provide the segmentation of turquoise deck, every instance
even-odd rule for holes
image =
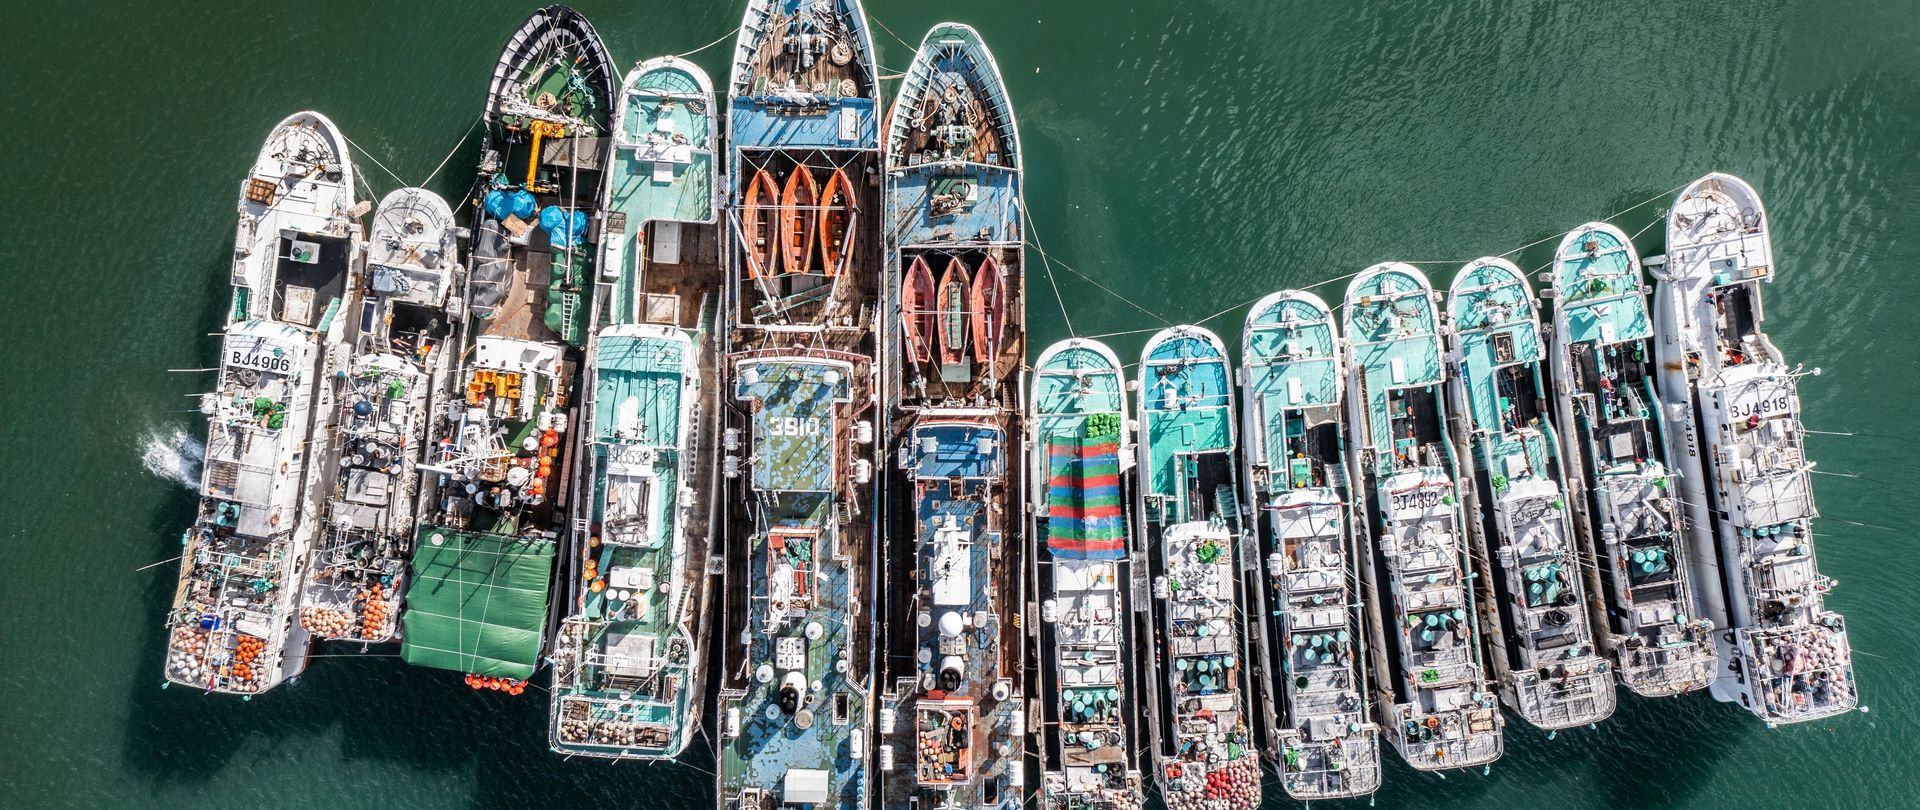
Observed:
[[[1591,228],[1569,241],[1576,246],[1591,241],[1596,249],[1558,256],[1555,267],[1557,289],[1562,290],[1562,299],[1557,302],[1565,316],[1568,343],[1591,343],[1606,345],[1651,338],[1652,331],[1637,268],[1633,266],[1630,246],[1623,244],[1617,234]]]
[[[1234,449],[1230,389],[1231,381],[1224,352],[1217,342],[1192,335],[1179,335],[1159,343],[1144,359],[1142,368],[1144,432],[1149,451],[1145,480],[1148,493],[1176,498],[1170,523],[1206,519],[1205,515],[1191,514],[1176,457],[1230,452]]]
[[[1512,423],[1510,401],[1499,393],[1495,373],[1516,365],[1527,365],[1537,387],[1542,348],[1536,308],[1525,280],[1505,264],[1475,263],[1465,268],[1453,284],[1448,305],[1461,357],[1460,372],[1466,395],[1466,414],[1472,426],[1485,435],[1476,445],[1482,466],[1493,475],[1504,469],[1504,458],[1518,454],[1526,455],[1526,469],[1545,472],[1552,451],[1540,430]],[[1497,345],[1510,341],[1511,353],[1496,357]]]
[[[1428,286],[1424,281],[1395,268],[1361,279],[1348,293],[1349,312],[1347,322],[1357,373],[1363,375],[1368,417],[1364,436],[1358,437],[1378,454],[1379,464],[1390,465],[1395,451],[1389,402],[1390,390],[1436,386],[1444,379],[1440,338],[1437,333],[1437,316]]]
[[[620,265],[603,269],[614,278],[611,304],[604,309],[613,323],[628,322],[639,307],[636,297],[645,265],[646,223],[660,221],[711,223],[718,219],[715,99],[706,77],[694,66],[668,59],[632,77],[622,91],[614,148],[609,161],[606,213],[624,217],[624,231],[607,235],[608,261]]]
[[[1278,493],[1292,488],[1294,477],[1286,472],[1288,442],[1297,439],[1302,427],[1297,417],[1302,409],[1334,406],[1340,402],[1340,379],[1332,314],[1308,299],[1287,297],[1249,315],[1244,363],[1247,373],[1246,395],[1255,401],[1263,428],[1260,438],[1266,457],[1278,473],[1269,477],[1268,489]]]
[[[1033,400],[1039,440],[1042,446],[1047,438],[1054,436],[1081,436],[1086,416],[1094,414],[1119,414],[1123,412],[1123,387],[1119,370],[1111,360],[1096,349],[1086,346],[1074,346],[1062,349],[1035,370]]]
[[[612,160],[610,211],[626,214],[630,234],[642,223],[656,221],[712,222],[716,210],[712,105],[711,91],[704,88],[699,80],[683,69],[669,66],[649,70],[626,89],[617,145]],[[686,139],[684,154],[662,154],[667,160],[656,160],[646,141],[649,134],[668,138],[677,135]],[[656,167],[667,171],[656,178]],[[692,109],[697,102],[702,111]]]
[[[590,370],[593,401],[591,418],[592,518],[602,542],[589,550],[602,589],[586,589],[577,617],[590,623],[583,645],[592,653],[581,661],[575,678],[555,680],[556,699],[574,694],[596,699],[591,709],[594,718],[672,728],[672,738],[658,747],[642,743],[624,747],[629,751],[660,757],[683,750],[690,730],[684,722],[692,695],[688,688],[666,689],[666,675],[685,681],[693,645],[683,610],[675,610],[676,592],[685,563],[677,499],[682,449],[680,445],[689,347],[686,341],[651,334],[603,334],[594,347]],[[631,520],[634,512],[645,515],[646,531],[636,539],[617,535],[613,522]],[[636,491],[647,493],[653,501],[610,515],[608,500],[622,501]],[[641,575],[652,585],[643,589],[624,587]],[[635,468],[642,459],[634,454],[651,455],[644,468]],[[654,670],[646,678],[635,675],[641,668]],[[643,668],[637,657],[652,659]]]
[[[684,388],[682,378],[689,360],[687,342],[651,336],[603,335],[595,349],[593,435],[595,443],[614,442],[661,446],[677,453]],[[637,435],[622,433],[637,424],[644,433]]]

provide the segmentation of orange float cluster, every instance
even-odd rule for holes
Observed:
[[[361,638],[368,639],[384,638],[390,625],[392,610],[391,601],[396,595],[395,588],[375,585],[366,592],[356,595],[356,600],[365,599],[360,627]]]
[[[527,682],[510,678],[484,676],[469,674],[464,677],[465,683],[471,688],[478,690],[498,691],[513,695],[519,695],[524,692]]]

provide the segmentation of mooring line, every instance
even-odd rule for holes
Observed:
[[[430,184],[437,175],[460,149],[464,147],[467,141],[477,129],[484,117],[484,113],[477,117],[462,137],[418,187],[423,188]]]

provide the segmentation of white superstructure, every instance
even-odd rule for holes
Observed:
[[[1848,712],[1858,705],[1845,619],[1823,605],[1832,582],[1817,571],[1810,521],[1817,515],[1811,492],[1812,463],[1805,456],[1796,383],[1804,372],[1787,364],[1762,329],[1760,283],[1773,278],[1774,260],[1765,210],[1753,189],[1736,177],[1713,173],[1685,188],[1668,214],[1668,250],[1655,299],[1661,396],[1668,406],[1669,449],[1678,469],[1704,614],[1720,628],[1721,658],[1728,663],[1710,686],[1716,699],[1738,703],[1769,723],[1798,722]]]

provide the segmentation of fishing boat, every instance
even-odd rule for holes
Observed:
[[[466,291],[468,317],[462,327],[463,362],[452,403],[439,423],[424,469],[436,475],[416,540],[407,605],[402,615],[402,658],[411,664],[462,672],[469,686],[518,693],[542,661],[559,606],[549,599],[558,544],[570,532],[567,503],[575,453],[572,426],[578,422],[574,388],[589,321],[596,234],[587,227],[602,198],[607,136],[612,128],[613,64],[588,20],[563,5],[536,10],[512,35],[494,68],[482,122],[483,144],[472,204],[476,216]]]
[[[305,449],[314,425],[332,410],[319,396],[322,359],[344,341],[347,318],[338,315],[351,301],[364,251],[351,161],[344,136],[324,115],[304,111],[285,118],[272,130],[240,188],[238,226],[231,276],[233,294],[223,335],[216,388],[200,398],[209,426],[196,523],[184,533],[180,573],[167,619],[169,638],[165,680],[213,692],[247,695],[266,691],[303,672],[311,636],[296,621],[301,571],[323,520],[317,509],[323,475],[310,467]]]
[[[707,578],[717,465],[714,391],[700,382],[715,371],[713,345],[721,279],[718,262],[717,108],[710,80],[700,68],[680,58],[662,57],[643,62],[627,74],[616,104],[592,322],[581,396],[584,446],[571,497],[572,534],[563,569],[577,567],[581,575],[564,578],[560,597],[567,611],[555,637],[548,741],[556,753],[639,760],[671,759],[683,752],[697,730],[705,667]]]
[[[1576,545],[1554,426],[1548,421],[1548,397],[1541,366],[1545,355],[1535,297],[1520,270],[1505,259],[1483,258],[1468,264],[1453,278],[1446,307],[1452,332],[1449,382],[1453,405],[1471,449],[1475,492],[1468,513],[1482,515],[1477,527],[1483,537],[1504,632],[1492,657],[1503,701],[1526,721],[1548,731],[1595,723],[1611,715],[1616,703],[1612,667],[1597,645],[1593,617],[1602,613],[1590,582],[1596,561]]]
[[[841,247],[843,268],[831,275],[809,257],[781,256],[782,267],[807,271],[768,274],[760,233],[746,227],[769,216],[755,180],[763,172],[784,191],[796,173],[841,169],[856,180],[851,211],[877,211],[879,199],[878,83],[868,22],[858,0],[749,0],[736,44],[728,90],[728,172],[735,184],[729,202],[721,342],[726,393],[723,424],[724,571],[720,619],[716,747],[716,803],[727,810],[795,805],[865,808],[878,790],[870,774],[878,596],[873,589],[879,532],[876,421],[884,416],[877,379],[879,250],[876,220],[853,218]]]
[[[407,584],[407,566],[412,554],[419,492],[417,464],[422,459],[433,409],[446,401],[454,360],[448,342],[464,305],[454,292],[463,273],[458,242],[461,233],[448,202],[424,188],[402,188],[386,195],[375,210],[367,246],[367,272],[346,372],[327,381],[335,411],[330,426],[315,437],[318,465],[328,478],[324,524],[313,552],[300,601],[300,623],[313,637],[376,643],[394,640]]]
[[[1461,470],[1448,423],[1441,325],[1431,285],[1417,268],[1396,262],[1369,267],[1349,284],[1343,308],[1341,333],[1345,336],[1348,455],[1358,496],[1354,532],[1369,543],[1359,562],[1375,647],[1375,682],[1386,701],[1378,706],[1380,726],[1408,764],[1419,770],[1443,770],[1488,765],[1503,751],[1503,722],[1497,695],[1489,689],[1480,637],[1482,617],[1475,562],[1468,552],[1456,480]]]
[[[1569,232],[1557,247],[1552,272],[1554,304],[1552,374],[1555,381],[1555,410],[1575,520],[1584,547],[1598,557],[1606,610],[1602,636],[1621,684],[1646,697],[1663,697],[1703,688],[1714,678],[1718,657],[1712,641],[1713,625],[1696,606],[1675,478],[1663,440],[1669,431],[1654,388],[1653,330],[1637,254],[1628,236],[1610,224],[1595,221]]]
[[[1359,567],[1341,419],[1344,359],[1332,312],[1318,296],[1289,289],[1264,297],[1249,311],[1242,339],[1242,481],[1262,564],[1249,591],[1256,620],[1253,649],[1263,665],[1255,668],[1265,714],[1266,754],[1278,764],[1284,788],[1293,799],[1307,801],[1365,796],[1377,790],[1381,780],[1379,738],[1372,711],[1368,642],[1357,584]]]
[[[1723,666],[1709,688],[1716,700],[1736,703],[1771,725],[1820,719],[1851,711],[1859,704],[1845,619],[1824,604],[1833,581],[1818,572],[1810,523],[1816,515],[1796,384],[1808,371],[1789,365],[1762,329],[1761,283],[1773,281],[1776,269],[1768,217],[1755,189],[1735,176],[1715,173],[1695,181],[1682,191],[1667,215],[1667,256],[1648,263],[1659,283],[1654,297],[1659,392],[1668,409],[1668,453],[1676,463],[1702,615],[1724,631],[1715,635]]]
[[[1261,804],[1261,772],[1254,743],[1246,651],[1250,629],[1242,601],[1241,549],[1247,538],[1237,499],[1233,393],[1225,346],[1214,333],[1196,326],[1175,326],[1156,333],[1143,348],[1138,386],[1142,441],[1137,444],[1140,484],[1134,489],[1152,576],[1150,668],[1148,719],[1152,731],[1156,781],[1170,808],[1253,808]]]
[[[1046,348],[1034,366],[1030,403],[1028,481],[1032,520],[1029,531],[1036,544],[1044,537],[1045,555],[1035,552],[1033,577],[1041,600],[1036,653],[1042,723],[1040,807],[1044,810],[1141,810],[1145,789],[1136,752],[1141,683],[1134,678],[1138,637],[1133,628],[1134,592],[1130,543],[1123,487],[1135,464],[1121,363],[1112,350],[1095,340],[1071,339]]]
[[[1019,208],[1023,174],[1015,122],[997,66],[978,34],[966,26],[943,22],[927,33],[910,64],[888,121],[884,194],[885,294],[914,295],[930,261],[947,262],[937,297],[941,350],[931,364],[907,339],[924,303],[885,328],[883,356],[901,369],[883,394],[887,407],[885,444],[894,463],[886,470],[881,623],[886,655],[879,706],[879,807],[1016,809],[1024,804],[1027,741],[1025,639],[1018,617],[1028,601],[1023,440],[1024,309],[1016,296],[994,296],[990,312],[973,290],[1020,290],[1025,226]],[[935,207],[929,188],[964,183],[977,191],[959,206]],[[967,335],[989,335],[991,354],[960,354]],[[925,112],[938,104],[965,111],[950,117]]]

